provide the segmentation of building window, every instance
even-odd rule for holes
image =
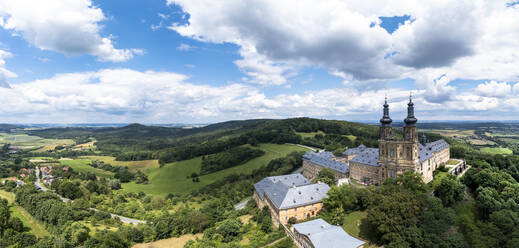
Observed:
[[[391,157],[393,158],[395,155],[395,151],[394,147],[391,151]]]
[[[391,177],[394,178],[395,176],[395,171],[393,170],[391,170]]]

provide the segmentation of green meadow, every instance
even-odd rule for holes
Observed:
[[[496,147],[484,147],[479,150],[485,153],[494,154],[498,154],[509,155],[513,154],[513,151],[508,148]]]
[[[18,217],[22,222],[25,227],[31,230],[30,232],[34,234],[37,237],[42,238],[50,235],[48,231],[35,219],[24,209],[15,203],[15,194],[11,192],[3,191],[5,190],[0,190],[0,198],[6,199],[11,205],[11,209],[12,216]]]
[[[89,172],[91,172],[95,174],[99,177],[109,178],[113,177],[114,173],[100,169],[96,168],[94,168],[88,165],[93,160],[89,159],[76,159],[72,160],[60,160],[61,165],[69,166],[75,170],[75,171],[84,173]]]
[[[200,156],[192,159],[169,163],[160,168],[149,168],[146,173],[149,180],[149,184],[137,184],[133,182],[123,184],[123,190],[131,192],[142,192],[155,195],[166,195],[169,193],[179,193],[184,194],[201,188],[234,173],[249,173],[258,168],[267,164],[273,159],[285,156],[294,151],[307,151],[307,149],[302,147],[285,144],[281,145],[275,144],[260,144],[259,148],[266,152],[264,155],[253,159],[244,164],[199,177],[200,182],[194,182],[188,177],[193,173],[200,173],[202,160]]]
[[[54,149],[57,145],[65,146],[72,145],[76,142],[70,139],[46,139],[36,136],[24,134],[14,134],[0,133],[0,144],[10,144],[17,147],[21,149],[29,149],[40,148],[44,150],[50,150]]]

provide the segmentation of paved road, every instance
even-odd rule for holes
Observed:
[[[131,224],[135,225],[140,224],[146,224],[146,221],[139,220],[126,217],[110,213],[112,219],[113,218],[119,218],[122,222]],[[100,210],[98,210],[93,208],[89,208],[89,210],[98,211]]]
[[[247,199],[235,205],[234,208],[236,210],[240,210],[246,207],[247,203],[250,201],[250,198]]]
[[[315,148],[299,144],[287,143],[285,143],[285,144],[297,146],[309,149],[313,151],[316,151],[320,149],[316,148]]]
[[[43,191],[48,191],[48,189],[44,187],[40,184],[40,179],[39,174],[40,176],[40,171],[39,167],[36,167],[36,181],[35,183],[36,189],[41,189]]]
[[[36,188],[41,190],[44,191],[48,191],[53,193],[59,197],[64,202],[69,202],[72,200],[63,197],[51,191],[42,185],[40,183],[40,176],[39,178],[40,172],[39,167],[36,167],[36,179],[35,184]],[[148,222],[144,221],[130,218],[110,213],[112,219],[113,218],[118,218],[124,223],[132,224],[134,225],[141,224],[145,224]],[[98,210],[93,208],[89,208],[89,210],[98,211],[100,210]]]

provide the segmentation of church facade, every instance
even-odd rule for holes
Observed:
[[[352,158],[348,160],[350,171],[350,178],[362,184],[372,184],[379,185],[387,178],[395,178],[398,174],[402,174],[406,171],[413,171],[421,175],[425,183],[430,182],[433,178],[433,171],[441,165],[446,163],[450,159],[449,144],[443,139],[428,143],[424,134],[419,140],[417,126],[417,119],[414,115],[414,104],[410,98],[408,105],[407,117],[404,119],[403,136],[398,136],[393,134],[392,125],[392,120],[389,115],[389,106],[386,100],[383,106],[383,115],[380,120],[379,143],[379,149],[374,148],[358,147],[348,153],[349,148],[346,152]]]
[[[380,120],[379,143],[379,148],[369,148],[363,145],[353,148],[347,149],[340,157],[336,157],[327,152],[315,152],[309,151],[303,158],[303,175],[311,180],[316,177],[318,172],[324,168],[328,168],[334,171],[336,178],[349,178],[354,180],[359,183],[369,185],[379,185],[387,178],[394,178],[408,170],[413,171],[421,175],[425,183],[430,182],[433,178],[433,171],[441,165],[446,163],[450,159],[449,144],[443,139],[432,142],[427,142],[426,138],[423,134],[421,138],[418,137],[417,123],[417,119],[414,115],[414,104],[410,98],[408,105],[408,110],[407,117],[404,119],[405,125],[403,129],[403,135],[394,135],[392,127],[392,120],[389,115],[389,106],[386,100],[383,106],[383,115]]]

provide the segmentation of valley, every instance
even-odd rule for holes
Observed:
[[[72,245],[83,245],[93,247],[115,242],[123,247],[210,247],[220,245],[247,247],[294,247],[290,238],[285,238],[284,231],[265,219],[269,215],[257,207],[251,197],[254,191],[253,184],[266,177],[289,174],[301,170],[302,155],[311,149],[324,149],[340,155],[347,147],[356,147],[362,144],[372,148],[377,145],[378,127],[347,122],[298,118],[282,120],[264,120],[224,123],[186,130],[134,125],[112,128],[69,128],[31,129],[25,134],[3,134],[0,143],[21,148],[12,153],[5,149],[0,168],[0,178],[7,183],[0,183],[0,198],[7,198],[13,216],[20,219],[27,233],[34,235],[38,242],[63,236]],[[444,200],[441,195],[423,200],[420,192],[437,192],[448,182],[465,183],[466,190],[452,203],[436,207],[436,211],[453,214],[459,217],[441,224],[457,227],[464,240],[470,244],[491,244],[495,237],[482,242],[475,233],[482,231],[479,222],[494,223],[485,214],[469,212],[482,207],[474,179],[487,168],[499,165],[503,171],[493,172],[504,178],[504,173],[510,173],[511,177],[506,180],[515,185],[519,175],[512,170],[519,160],[516,155],[519,136],[515,124],[425,124],[424,132],[430,140],[445,138],[449,143],[452,157],[465,159],[472,167],[464,178],[453,180],[444,169],[434,171],[434,180],[427,184],[414,185],[420,190],[407,192],[405,188],[392,192],[390,184],[375,189],[353,181],[351,186],[333,187],[329,194],[356,200],[350,205],[341,207],[343,214],[336,215],[333,197],[324,201],[324,208],[317,216],[340,226],[350,235],[366,242],[366,247],[378,247],[386,243],[371,236],[377,231],[366,229],[367,223],[374,223],[374,214],[393,210],[362,202],[367,200],[388,201],[382,193],[390,189],[389,197],[403,197],[412,202]],[[221,154],[232,156],[226,152],[237,148],[257,149],[263,152],[256,157],[247,158],[235,165],[203,173],[202,164],[210,156]],[[37,167],[41,176],[41,182],[49,192],[34,189]],[[135,225],[116,216],[124,216],[148,223]],[[219,233],[223,239],[212,240],[208,238],[211,232]],[[248,199],[243,208],[235,209],[235,205]],[[448,160],[447,165],[458,163],[458,160]],[[63,203],[58,196],[72,200]],[[432,223],[420,222],[423,228]],[[230,233],[223,232],[224,228],[234,231]],[[40,210],[51,211],[43,214]],[[72,213],[63,215],[64,211]]]

